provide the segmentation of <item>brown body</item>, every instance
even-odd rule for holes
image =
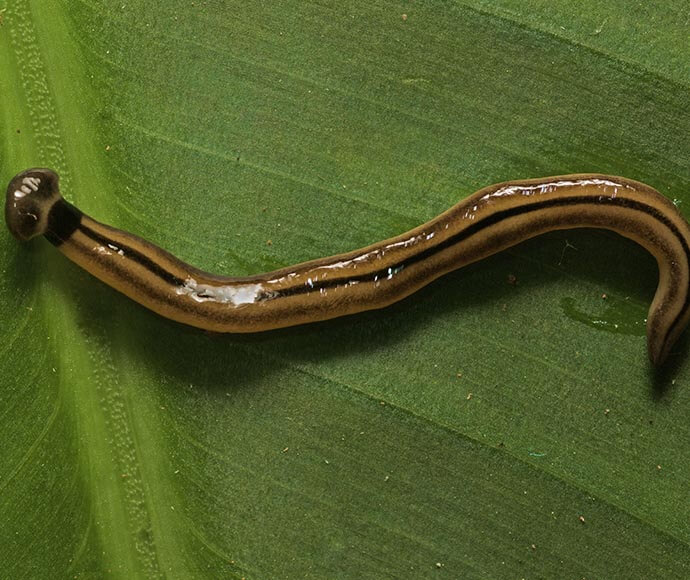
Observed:
[[[593,174],[581,174],[502,183],[482,189],[438,217],[409,232],[353,252],[307,262],[265,274],[248,277],[222,277],[207,273],[183,262],[162,249],[134,235],[96,222],[63,200],[59,194],[57,174],[47,169],[34,169],[21,173],[11,181],[7,194],[6,219],[11,232],[21,240],[43,233],[60,251],[100,279],[162,316],[196,327],[221,332],[255,332],[327,319],[386,306],[406,297],[439,276],[548,231],[584,227],[606,228],[638,242],[656,257],[659,267],[659,285],[650,309],[647,325],[649,355],[653,364],[660,364],[690,318],[688,295],[690,283],[690,228],[673,204],[649,186],[624,178]]]

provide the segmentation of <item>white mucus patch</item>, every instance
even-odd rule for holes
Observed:
[[[387,250],[392,248],[401,247],[401,246],[405,248],[410,246],[416,243],[421,239],[422,235],[415,235],[405,240],[389,244],[386,247]]]
[[[495,191],[484,195],[480,201],[487,201],[495,197],[500,197],[516,195],[532,196],[536,193],[543,194],[548,194],[560,188],[577,186],[578,185],[590,185],[608,187],[613,187],[616,195],[618,192],[617,187],[623,187],[626,189],[633,189],[630,185],[615,182],[605,178],[594,177],[578,180],[562,179],[547,183],[538,186],[532,185],[507,185]]]
[[[108,243],[108,247],[122,257],[126,256],[125,255],[124,251],[116,245]]]
[[[199,284],[194,278],[188,277],[185,281],[184,285],[177,288],[175,292],[179,295],[186,295],[198,302],[205,302],[210,301],[229,304],[229,305],[238,306],[257,302],[263,298],[267,297],[262,284],[240,284],[221,286]]]

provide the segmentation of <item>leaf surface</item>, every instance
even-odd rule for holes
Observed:
[[[0,233],[0,345],[2,470],[0,481],[0,558],[7,577],[142,578],[687,578],[690,570],[690,402],[686,340],[675,348],[667,371],[654,374],[647,364],[643,322],[658,279],[655,261],[634,243],[598,230],[578,230],[545,235],[445,277],[390,309],[252,337],[209,335],[159,318],[91,278],[41,239],[22,245]],[[0,3],[0,174],[3,184],[26,166],[51,166],[60,172],[65,197],[98,220],[138,233],[203,269],[226,274],[251,274],[361,247],[419,225],[485,185],[505,180],[578,172],[603,172],[645,181],[686,209],[690,204],[688,5],[681,0],[640,7],[592,2],[292,2],[16,0]]]

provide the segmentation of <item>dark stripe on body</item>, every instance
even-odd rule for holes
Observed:
[[[177,286],[184,286],[184,281],[164,268],[154,260],[129,246],[119,243],[115,244],[113,239],[103,236],[87,226],[80,224],[78,228],[80,232],[87,236],[96,243],[106,247],[110,244],[116,245],[118,249],[122,250],[128,258],[139,264],[151,273],[168,283]],[[128,236],[132,236],[132,234],[119,230],[124,234]],[[156,247],[157,251],[166,252],[160,248]],[[149,244],[149,243],[142,239],[142,242]],[[177,259],[171,255],[171,259]]]
[[[592,204],[613,205],[641,212],[651,217],[665,226],[675,235],[682,245],[688,264],[690,264],[690,247],[675,224],[654,208],[644,203],[622,197],[600,197],[596,202],[592,196],[575,196],[571,197],[544,200],[499,211],[476,222],[443,241],[425,249],[393,265],[371,273],[313,281],[312,285],[303,284],[282,290],[270,292],[271,300],[281,297],[294,296],[340,286],[352,282],[372,282],[385,279],[392,272],[398,272],[452,247],[479,232],[504,220],[544,209],[582,204]],[[114,241],[103,236],[81,223],[82,212],[67,202],[62,200],[55,203],[49,215],[49,230],[45,235],[54,245],[58,246],[65,241],[78,229],[99,244],[106,246]],[[184,286],[185,281],[139,251],[118,242],[118,247],[124,251],[129,259],[133,260],[164,281],[175,286]],[[688,293],[681,312],[674,322],[669,332],[687,311],[690,306]],[[227,284],[238,284],[243,283],[241,278],[227,277]]]
[[[351,281],[363,282],[375,279],[386,279],[389,269],[394,272],[411,266],[430,257],[450,248],[473,235],[506,219],[523,215],[531,212],[554,207],[577,205],[583,203],[592,203],[592,197],[580,196],[569,198],[548,200],[531,204],[527,206],[520,206],[500,211],[476,222],[456,234],[433,246],[425,249],[410,257],[395,264],[372,273],[344,278],[333,278],[324,280],[314,281],[313,286],[301,285],[297,287],[281,291],[280,296],[298,294],[308,292],[314,289],[327,288],[341,285]],[[614,198],[603,198],[598,202],[621,206],[647,214],[663,224],[671,230],[680,242],[684,250],[688,262],[690,265],[690,248],[675,224],[649,205],[620,197]]]

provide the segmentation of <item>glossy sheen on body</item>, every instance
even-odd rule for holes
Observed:
[[[64,200],[60,195],[57,174],[48,169],[31,169],[18,174],[8,185],[5,212],[9,230],[22,241],[42,234],[60,251],[98,278],[160,315],[199,328],[220,332],[255,332],[318,321],[387,306],[405,297],[442,275],[548,231],[586,227],[610,229],[639,243],[657,258],[660,281],[646,321],[650,361],[659,365],[690,319],[690,227],[673,204],[649,186],[626,178],[595,174],[580,174],[507,182],[493,185],[476,192],[436,218],[402,235],[347,253],[307,262],[256,276],[238,277],[217,276],[197,269],[142,238],[95,221]]]

